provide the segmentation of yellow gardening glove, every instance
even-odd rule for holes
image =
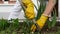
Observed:
[[[31,31],[34,32],[35,32],[35,31],[37,28],[35,24],[33,24],[31,28]]]
[[[42,29],[46,22],[48,18],[48,16],[42,15],[41,14],[40,20],[39,18],[36,22],[37,26],[39,26],[40,30]],[[33,32],[37,29],[35,25],[33,24],[31,28],[32,32]]]
[[[30,0],[22,0],[23,3],[26,8],[25,10],[25,14],[28,19],[33,19],[35,17],[34,10],[34,5],[32,1]]]
[[[28,18],[29,19],[33,19],[35,16],[33,7],[28,7],[25,12],[25,13]]]
[[[26,6],[31,3],[33,2],[30,0],[22,0],[22,3]]]

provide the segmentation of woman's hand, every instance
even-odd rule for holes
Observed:
[[[39,26],[40,30],[42,29],[46,22],[48,18],[48,16],[51,12],[53,8],[56,3],[56,0],[49,0],[49,1],[43,14],[44,15],[40,15],[42,16],[36,21],[37,26]],[[35,24],[33,24],[31,28],[32,32],[34,32],[37,28]]]
[[[33,19],[35,16],[34,9],[34,5],[32,1],[30,0],[22,0],[23,3],[26,8],[25,9],[25,14],[28,19]]]

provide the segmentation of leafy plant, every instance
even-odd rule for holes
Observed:
[[[2,18],[1,20],[0,18],[0,30],[4,30],[5,29],[8,27],[9,27],[9,25],[8,20]]]
[[[49,21],[49,19],[47,24],[49,29],[55,26],[56,24],[56,19],[57,21],[56,14],[56,9],[54,7],[53,14],[51,21]]]
[[[37,20],[38,20],[44,11],[46,6],[46,2],[44,1],[42,1],[40,0],[40,6],[38,8],[36,19]]]

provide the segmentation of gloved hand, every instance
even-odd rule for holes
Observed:
[[[36,22],[37,26],[39,26],[40,30],[42,29],[46,22],[48,18],[48,16],[42,15],[41,14],[40,20],[39,18]],[[35,24],[33,24],[31,28],[31,31],[34,32],[37,28]]]
[[[25,14],[28,19],[33,19],[35,17],[34,10],[34,5],[32,1],[30,0],[22,0],[23,3],[26,8],[25,9]]]

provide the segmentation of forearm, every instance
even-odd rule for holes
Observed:
[[[56,3],[56,0],[49,0],[49,1],[43,14],[47,16],[50,14],[53,8]]]
[[[37,20],[37,24],[39,25],[40,29],[42,29],[46,22],[48,18],[48,16],[51,12],[56,2],[55,0],[49,0],[49,1],[44,12],[41,16],[39,20]],[[39,22],[40,22],[40,23],[39,24]]]

